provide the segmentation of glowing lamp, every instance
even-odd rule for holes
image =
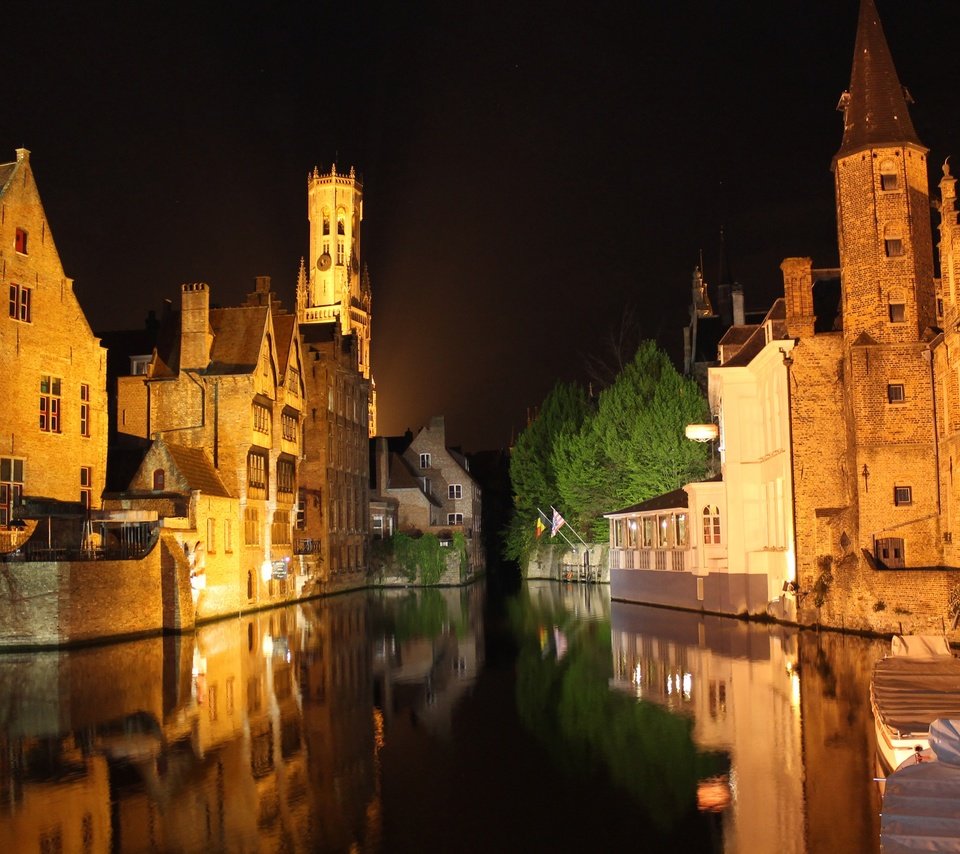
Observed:
[[[687,439],[698,442],[708,442],[717,439],[719,434],[718,425],[712,423],[708,424],[690,424],[685,427],[685,435]]]
[[[272,563],[268,560],[264,560],[261,566],[261,577],[263,582],[267,582],[271,579],[272,573]]]

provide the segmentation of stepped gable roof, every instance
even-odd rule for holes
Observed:
[[[209,315],[214,336],[209,365],[204,373],[211,374],[241,374],[254,372],[258,363],[269,309],[264,306],[242,307],[211,309]]]
[[[225,497],[232,497],[203,449],[186,447],[181,445],[166,443],[167,451],[191,490],[198,490],[204,494]]]
[[[844,135],[837,157],[843,157],[865,148],[886,145],[912,144],[923,148],[911,120],[907,106],[907,95],[899,80],[873,0],[861,0],[849,91],[840,99],[844,112]]]

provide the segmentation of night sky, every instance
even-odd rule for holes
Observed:
[[[291,310],[299,259],[307,253],[306,175],[314,167],[356,168],[364,179],[364,256],[373,285],[373,357],[382,433],[400,433],[444,413],[450,442],[474,450],[505,446],[557,379],[584,379],[586,362],[626,317],[678,353],[693,270],[702,250],[707,280],[717,282],[720,225],[724,225],[732,274],[744,286],[747,308],[764,308],[783,291],[779,261],[789,255],[811,255],[817,267],[837,264],[831,159],[840,144],[843,118],[834,109],[850,78],[857,0],[673,0],[669,3],[364,2],[296,4],[21,4],[5,25],[6,118],[0,129],[0,160],[12,160],[19,145],[28,148],[64,267],[95,331],[136,327],[187,281],[208,281],[215,304],[236,305],[264,273]],[[952,0],[876,1],[899,73],[916,101],[911,115],[930,156],[933,184],[946,154],[960,155],[955,34],[960,31],[960,4]]]

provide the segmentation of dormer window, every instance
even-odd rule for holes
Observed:
[[[164,469],[158,468],[153,473],[153,491],[163,491],[165,487],[165,474]]]
[[[15,249],[17,253],[27,255],[27,250],[28,234],[26,230],[18,227],[15,232]]]
[[[891,159],[886,159],[881,162],[879,171],[880,173],[880,185],[882,190],[887,191],[897,190],[900,188],[899,179],[899,174],[896,162]]]

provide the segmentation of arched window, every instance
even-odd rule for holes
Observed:
[[[322,231],[323,235],[329,235],[330,231],[330,215],[329,211],[325,209],[322,215]]]
[[[162,468],[158,468],[153,473],[153,491],[163,491],[165,487],[165,473]]]
[[[896,162],[890,158],[886,158],[880,164],[879,168],[881,189],[886,191],[899,189],[899,174]]]
[[[721,542],[721,532],[719,507],[708,505],[703,508],[703,540],[704,544],[710,544],[719,545]]]

